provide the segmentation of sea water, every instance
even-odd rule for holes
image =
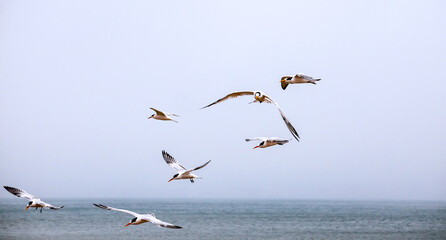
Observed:
[[[41,213],[32,209],[24,212],[27,200],[18,199],[0,199],[0,239],[167,239],[364,239],[446,239],[446,202],[372,201],[322,201],[300,200],[210,200],[128,199],[80,199],[76,200],[58,199],[44,199],[54,205],[66,205],[63,209],[57,211],[45,209]],[[145,223],[140,225],[124,227],[134,216],[119,212],[103,210],[92,205],[94,202],[139,213],[154,213],[160,220],[181,226],[183,230],[160,228],[150,223]]]

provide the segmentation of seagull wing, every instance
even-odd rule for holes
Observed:
[[[94,203],[92,204],[98,207],[106,210],[110,210],[117,211],[125,213],[132,215],[136,217],[140,216],[140,214],[127,210],[121,209],[110,207],[100,204],[94,204]]]
[[[170,223],[164,222],[158,219],[154,216],[149,214],[145,215],[141,216],[143,217],[140,217],[150,222],[155,225],[159,226],[157,227],[162,227],[176,229],[181,229],[182,227],[175,225],[174,225]]]
[[[204,164],[200,166],[186,171],[188,173],[202,168],[206,166],[211,160],[210,160]]]
[[[264,141],[268,139],[264,137],[258,137],[254,138],[248,138],[244,140],[248,142],[251,141],[257,141],[255,140]]]
[[[296,130],[295,129],[283,113],[280,108],[278,104],[271,99],[270,97],[266,96],[266,98],[270,100],[277,108],[287,127],[293,136],[297,141],[299,141],[299,137],[300,138]]]
[[[289,84],[290,83],[285,82],[281,82],[281,86],[283,90],[285,90]]]
[[[305,74],[301,73],[297,73],[299,74],[296,74],[296,77],[302,78],[306,80],[314,80],[314,78]]]
[[[163,157],[167,164],[173,168],[178,172],[182,172],[186,171],[186,168],[185,168],[176,161],[173,157],[163,150],[162,153]]]
[[[267,141],[279,144],[280,145],[282,145],[289,142],[289,140],[287,139],[282,139],[274,137],[273,138],[269,138]]]
[[[149,108],[156,112],[157,116],[158,115],[166,116],[164,113],[156,109],[153,108]]]
[[[16,188],[7,186],[4,186],[5,189],[12,194],[18,197],[21,197],[30,200],[41,200],[37,197],[32,195],[21,189]]]
[[[206,106],[201,108],[202,109],[206,108],[223,101],[227,100],[231,98],[235,98],[241,96],[250,95],[254,95],[254,92],[250,91],[242,91],[240,92],[234,92],[229,94],[224,97],[219,99],[216,101]]]

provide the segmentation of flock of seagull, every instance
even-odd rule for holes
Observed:
[[[288,129],[296,140],[299,141],[299,136],[296,130],[285,116],[277,103],[270,97],[260,91],[240,91],[238,92],[233,92],[200,109],[203,109],[232,98],[249,95],[254,96],[254,101],[249,103],[262,102],[270,103],[276,106]],[[106,210],[111,210],[126,213],[135,216],[124,227],[131,225],[138,225],[147,222],[149,222],[160,227],[175,229],[181,229],[182,227],[162,221],[156,218],[154,213],[148,214],[139,214],[128,210],[115,208],[99,204],[93,203],[94,206]],[[206,166],[211,160],[197,167],[191,169],[187,169],[180,164],[169,154],[163,150],[162,155],[166,163],[177,172],[168,182],[175,180],[189,179],[193,183],[195,179],[199,179],[201,178],[192,173],[193,172]],[[58,210],[64,208],[64,206],[56,207],[41,200],[37,197],[28,193],[24,190],[18,188],[7,186],[3,186],[7,191],[16,196],[29,200],[28,204],[25,209],[31,208],[40,209],[41,213],[44,207],[46,209]],[[321,79],[315,79],[307,75],[300,73],[293,76],[283,76],[280,81],[282,89],[285,90],[289,84],[306,83],[310,83],[314,84]],[[282,145],[289,142],[290,139],[283,139],[276,137],[257,137],[255,138],[248,138],[244,141],[260,141],[260,144],[252,148],[264,148],[276,145]],[[160,111],[154,108],[150,108],[156,113],[147,118],[150,119],[152,118],[158,120],[171,121],[178,122],[171,117],[179,117],[178,115]]]

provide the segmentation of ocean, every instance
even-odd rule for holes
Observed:
[[[446,202],[412,201],[324,201],[302,200],[217,200],[123,199],[82,199],[78,200],[56,199],[42,199],[54,205],[65,205],[65,208],[57,211],[44,209],[42,214],[32,209],[24,212],[27,200],[18,199],[0,199],[0,239],[167,239],[325,239],[442,239],[446,239]],[[181,226],[183,230],[159,228],[151,223],[122,227],[134,217],[120,212],[103,210],[92,205],[92,203],[100,203],[108,206],[125,209],[139,213],[154,213],[160,220]]]

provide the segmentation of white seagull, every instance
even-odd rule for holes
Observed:
[[[283,76],[280,81],[282,89],[285,90],[289,84],[302,83],[309,83],[316,84],[316,81],[320,81],[322,79],[315,79],[312,77],[302,73],[299,73],[294,76]]]
[[[42,212],[42,209],[45,208],[49,209],[56,210],[63,208],[65,206],[57,207],[56,207],[50,204],[46,203],[42,201],[37,197],[32,195],[21,189],[16,188],[7,186],[4,186],[5,189],[12,194],[18,197],[21,197],[30,200],[28,204],[25,209],[26,210],[31,207],[36,209],[40,208],[40,212]]]
[[[289,142],[290,139],[283,139],[275,137],[259,137],[255,138],[245,139],[245,141],[250,142],[248,141],[253,141],[257,140],[261,141],[259,145],[254,147],[253,149],[258,148],[264,148],[276,145],[282,145]]]
[[[171,116],[179,117],[178,115],[169,113],[165,113],[156,109],[152,108],[149,109],[153,109],[151,110],[155,111],[156,114],[153,114],[149,117],[147,118],[149,119],[153,118],[158,120],[162,120],[169,121],[167,120],[173,121],[178,123],[177,121],[172,119]]]
[[[131,221],[124,226],[125,228],[129,225],[138,225],[146,222],[150,222],[153,224],[157,225],[158,227],[162,227],[176,229],[181,229],[182,227],[165,222],[164,222],[160,220],[155,217],[154,213],[148,214],[140,214],[127,210],[110,207],[100,204],[94,204],[93,202],[93,205],[106,210],[112,210],[121,212],[129,214],[134,216],[134,218],[130,220]]]
[[[258,102],[261,103],[263,102],[270,103],[274,104],[278,110],[286,125],[289,130],[293,136],[298,142],[299,140],[299,136],[296,130],[295,129],[285,116],[281,110],[278,104],[271,99],[271,98],[260,91],[242,91],[240,92],[234,92],[229,94],[222,98],[221,98],[214,102],[202,108],[201,109],[209,107],[213,105],[231,98],[235,98],[241,96],[249,95],[253,95],[255,99],[252,103]]]
[[[191,172],[202,168],[206,166],[211,160],[210,160],[204,164],[198,167],[191,169],[188,170],[178,163],[173,157],[163,150],[162,153],[163,157],[167,164],[177,171],[178,173],[173,176],[168,182],[173,181],[171,180],[189,179],[193,184],[194,180],[194,178],[201,179],[201,178]]]

